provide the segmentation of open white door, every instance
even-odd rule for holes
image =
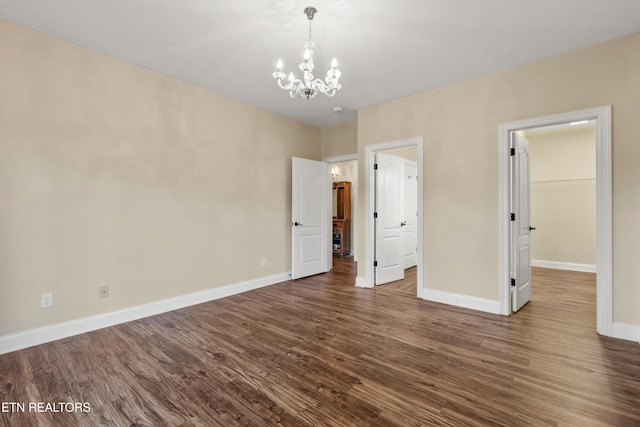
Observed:
[[[512,151],[511,162],[511,258],[510,264],[512,291],[512,311],[517,311],[529,301],[531,296],[531,262],[530,239],[530,178],[529,165],[530,161],[528,141],[519,133],[511,132],[511,147]]]
[[[404,210],[404,159],[383,153],[376,153],[376,160],[377,167],[376,174],[376,203],[375,238],[376,242],[375,257],[376,262],[375,273],[375,284],[378,285],[402,279],[404,278],[404,249],[403,242]]]
[[[328,197],[330,190],[330,182],[327,163],[294,157],[292,161],[292,278],[295,279],[329,271],[329,261],[330,247],[328,243],[330,213],[328,207]]]
[[[406,224],[403,228],[404,234],[404,270],[417,265],[417,165],[405,162],[404,167],[404,190],[405,196],[404,207],[404,220]]]

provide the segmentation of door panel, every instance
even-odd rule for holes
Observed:
[[[292,278],[294,279],[324,272],[329,271],[329,222],[328,197],[330,189],[330,183],[327,163],[293,157],[292,162]]]
[[[300,238],[300,255],[299,260],[301,264],[306,265],[310,263],[318,262],[323,260],[323,252],[324,252],[322,247],[323,241],[322,237],[318,235],[302,235]]]
[[[529,301],[531,296],[531,270],[530,247],[530,176],[529,167],[530,161],[528,141],[521,135],[514,132],[511,136],[514,153],[511,157],[511,170],[512,184],[511,207],[514,218],[511,222],[511,276],[515,281],[515,286],[512,286],[512,310],[517,311]]]
[[[404,220],[404,159],[383,153],[376,153],[377,168],[376,177],[376,211],[378,215],[376,222],[376,255],[377,266],[375,270],[375,284],[377,285],[403,279],[404,278],[403,235],[402,224]]]
[[[405,163],[404,168],[405,177],[404,182],[405,203],[404,218],[406,224],[403,228],[404,236],[404,268],[406,269],[417,265],[417,166]]]

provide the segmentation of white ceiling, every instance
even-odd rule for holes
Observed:
[[[496,71],[640,31],[640,0],[223,0],[0,0],[0,17],[109,55],[320,127],[355,119],[359,108]],[[282,57],[286,71],[296,71],[302,55],[302,44],[308,36],[308,21],[302,11],[308,4],[318,9],[313,25],[313,38],[317,44],[315,55],[316,75],[323,77],[332,57],[337,57],[342,74],[342,88],[332,99],[320,94],[312,100],[292,99],[278,87],[271,75],[277,59]],[[334,106],[343,107],[342,114],[332,112]]]

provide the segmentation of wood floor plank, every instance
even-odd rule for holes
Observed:
[[[348,258],[336,258],[331,273],[287,282],[0,356],[0,402],[89,402],[91,412],[56,413],[0,412],[0,426],[345,426],[640,426],[640,345],[599,336],[595,331],[595,274],[533,268],[533,299],[514,316],[503,317],[416,299],[416,268],[406,270],[406,279],[370,289],[356,288],[354,262]]]

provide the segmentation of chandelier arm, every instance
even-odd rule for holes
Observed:
[[[278,79],[278,83],[279,87],[285,90],[289,90],[293,87],[304,83],[299,79],[289,80],[288,79],[286,85],[281,82],[285,79]]]
[[[324,92],[329,89],[329,87],[325,82],[320,79],[316,79],[312,82],[312,86],[316,87],[320,90]]]
[[[322,92],[326,94],[330,91],[335,91],[340,88],[341,85],[335,79],[332,83],[326,82],[326,83],[320,79],[317,79],[312,82],[312,86],[317,88]]]
[[[285,85],[282,84],[282,80],[284,79],[277,79],[278,86],[282,89],[286,90],[287,89]]]

